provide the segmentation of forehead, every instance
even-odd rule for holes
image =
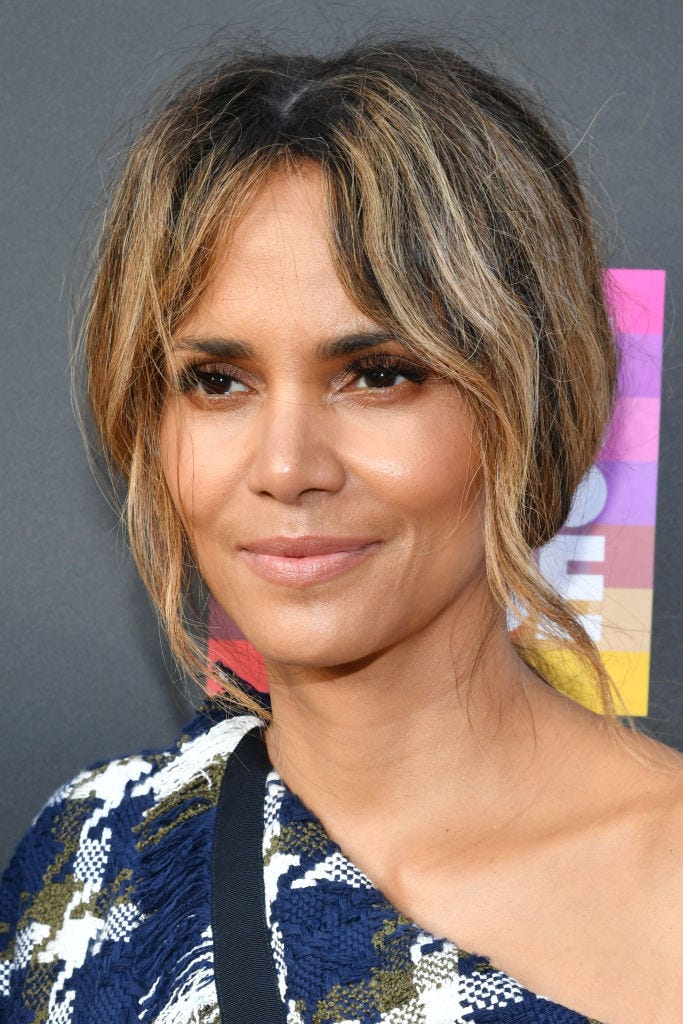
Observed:
[[[204,292],[185,328],[217,329],[229,322],[232,331],[251,333],[262,327],[270,330],[295,329],[303,336],[320,337],[343,325],[371,323],[357,308],[342,286],[336,274],[329,248],[327,220],[324,203],[322,171],[312,165],[272,172],[238,223],[228,245],[217,255]]]

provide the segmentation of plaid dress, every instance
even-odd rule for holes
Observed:
[[[208,699],[172,747],[96,763],[68,782],[51,797],[16,850],[0,886],[0,1023],[5,1024],[220,1024],[213,949],[211,859],[218,795],[227,760],[242,737],[261,722],[253,715],[228,716]],[[527,990],[484,957],[461,950],[451,941],[431,935],[398,911],[328,836],[319,820],[271,768],[264,784],[263,845],[264,910],[276,979],[287,1024],[591,1024],[588,1018]]]

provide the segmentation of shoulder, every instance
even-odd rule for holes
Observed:
[[[641,828],[643,859],[660,897],[660,905],[675,908],[679,925],[680,948],[683,948],[683,754],[658,743],[662,761],[666,760],[666,769],[646,770],[644,791],[641,806],[642,823]]]
[[[652,873],[659,864],[670,866],[672,857],[677,860],[683,875],[683,753],[640,731],[623,729],[619,745],[605,745],[602,758],[589,764],[595,783],[591,788],[598,794],[605,820],[611,823],[629,839],[627,847]]]
[[[623,765],[621,792],[624,799],[624,812],[617,820],[620,857],[630,874],[630,899],[624,903],[632,905],[632,917],[640,923],[639,931],[642,942],[647,945],[660,970],[671,970],[671,984],[681,991],[680,952],[683,947],[683,753],[641,733],[630,735],[631,751]]]
[[[683,757],[680,766],[674,765],[671,773],[662,777],[658,774],[651,779],[651,796],[645,803],[642,813],[640,832],[641,839],[637,894],[643,938],[649,938],[648,954],[656,964],[659,977],[665,980],[670,993],[676,993],[679,1000],[683,999],[683,973],[681,969],[681,952],[683,948]]]
[[[87,839],[96,831],[109,842],[117,835],[129,832],[134,835],[154,813],[155,805],[173,798],[181,798],[187,787],[196,789],[199,783],[209,794],[213,789],[212,769],[223,767],[226,758],[246,731],[259,721],[252,716],[242,715],[229,718],[207,701],[168,748],[145,750],[124,756],[96,761],[61,785],[48,799],[19,844],[4,877],[20,872],[25,889],[30,893],[44,885],[46,865],[58,856],[64,872],[78,853],[85,855]]]
[[[49,799],[18,846],[0,884],[0,1009],[22,1005],[15,1011],[17,1020],[48,1019],[47,1006],[29,1012],[22,993],[39,989],[42,999],[52,999],[57,990],[69,989],[76,1002],[87,986],[87,975],[102,968],[94,964],[105,947],[108,961],[140,934],[164,887],[183,866],[172,854],[182,854],[182,848],[202,838],[208,846],[210,826],[202,821],[215,806],[226,759],[244,734],[260,721],[251,715],[229,717],[207,701],[171,746],[96,762],[65,783]]]

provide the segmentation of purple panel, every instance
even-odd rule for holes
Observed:
[[[233,621],[224,611],[212,596],[210,600],[209,611],[209,633],[212,638],[218,638],[226,640],[245,640],[244,635]]]
[[[594,522],[599,523],[634,525],[655,525],[656,510],[657,462],[623,462],[598,460],[597,466],[604,475],[607,485],[607,500],[602,511]]]
[[[662,347],[662,335],[643,335],[625,334],[619,336],[618,341],[622,354],[622,363],[619,376],[619,395],[623,397],[627,396],[646,397],[661,397]]]

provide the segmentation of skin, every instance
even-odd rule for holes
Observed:
[[[396,339],[355,355],[318,358],[316,349],[339,334],[378,328],[362,314],[336,278],[327,244],[320,178],[316,169],[302,166],[297,174],[274,173],[240,223],[228,252],[220,253],[199,305],[178,332],[174,359],[181,374],[193,365],[239,380],[226,395],[208,396],[197,384],[167,398],[160,435],[165,476],[211,593],[266,659],[274,718],[265,735],[271,761],[349,856],[398,907],[429,930],[482,953],[533,990],[611,1024],[641,1024],[652,1004],[653,978],[657,980],[658,1022],[674,1024],[683,994],[678,962],[683,935],[680,924],[683,768],[677,754],[641,736],[629,740],[636,749],[656,750],[667,772],[644,767],[609,741],[600,717],[558,694],[522,663],[509,640],[504,614],[493,606],[485,575],[479,462],[470,417],[455,387],[429,374],[421,383],[394,376],[390,387],[348,368],[350,361],[374,353],[407,356]],[[310,585],[286,585],[256,576],[239,549],[259,537],[348,534],[376,539],[372,552],[342,575]],[[203,340],[241,339],[250,354],[221,359],[200,349]],[[635,927],[641,952],[637,979],[628,974]]]

